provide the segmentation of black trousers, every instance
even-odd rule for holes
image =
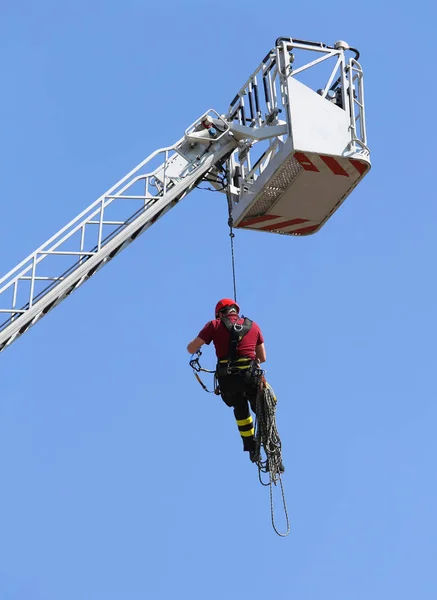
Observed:
[[[226,405],[234,409],[234,415],[237,422],[238,429],[242,439],[244,451],[248,451],[255,449],[254,434],[254,425],[250,410],[250,407],[256,415],[256,400],[258,392],[258,379],[248,372],[243,371],[241,374],[229,375],[218,375],[218,380],[221,396]]]

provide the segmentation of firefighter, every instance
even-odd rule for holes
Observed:
[[[263,335],[258,325],[249,319],[239,316],[240,308],[234,300],[227,298],[218,301],[215,310],[215,319],[207,323],[195,339],[188,344],[187,349],[190,354],[194,354],[205,344],[214,343],[218,361],[216,370],[221,396],[226,405],[234,408],[234,414],[243,444],[243,450],[249,452],[252,460],[255,452],[254,426],[250,408],[256,413],[256,399],[259,387],[260,366],[266,359],[266,354]]]

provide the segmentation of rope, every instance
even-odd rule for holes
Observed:
[[[234,243],[235,234],[233,232],[233,225],[232,208],[232,204],[229,192],[227,193],[228,211],[228,221],[230,241],[231,251],[232,271],[233,277],[233,281],[234,299],[236,303],[237,301],[236,276],[235,260]]]
[[[275,532],[278,536],[283,537],[287,537],[290,532],[290,527],[287,507],[286,503],[283,483],[281,478],[279,475],[279,479],[281,490],[282,500],[283,504],[286,523],[286,533],[281,533],[277,528],[275,522],[274,508],[273,497],[273,489],[270,481],[270,497],[271,517],[272,525]]]
[[[256,413],[255,436],[256,448],[254,460],[257,463],[259,480],[262,485],[270,487],[270,497],[271,519],[274,531],[281,537],[286,537],[290,531],[290,525],[283,483],[281,477],[283,470],[281,446],[281,441],[276,426],[276,421],[275,417],[276,409],[276,398],[270,385],[266,382],[261,384],[256,401]],[[275,519],[273,496],[273,485],[277,485],[278,481],[280,485],[286,524],[286,533],[281,533],[276,526]],[[269,481],[265,483],[262,479],[261,473],[265,473],[269,472]],[[266,460],[262,460],[261,453],[262,446],[266,456]]]
[[[270,500],[272,527],[279,537],[286,537],[290,531],[290,527],[284,489],[281,477],[283,470],[281,450],[281,443],[276,426],[275,414],[276,410],[276,398],[271,387],[263,380],[258,391],[256,402],[256,431],[255,435],[256,447],[254,462],[257,462],[259,479],[262,485],[270,487]],[[275,521],[272,483],[276,486],[279,480],[287,528],[285,533],[278,532]],[[232,203],[230,193],[227,189],[228,217],[233,281],[234,299],[237,303],[236,276],[234,242],[235,235],[233,231]],[[269,483],[263,483],[261,473],[269,471]],[[262,461],[260,451],[262,445],[266,455],[266,460]],[[198,382],[206,389],[203,382]],[[195,373],[198,380],[199,376]]]

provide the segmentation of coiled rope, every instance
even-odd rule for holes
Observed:
[[[262,382],[260,386],[256,401],[256,412],[255,435],[256,448],[253,461],[257,464],[260,483],[264,486],[269,486],[270,490],[270,497],[271,519],[274,531],[281,537],[286,537],[290,531],[290,525],[283,484],[281,474],[284,470],[282,462],[282,445],[276,425],[276,406],[277,402],[276,397],[270,385],[262,377]],[[276,486],[279,481],[286,524],[286,529],[285,533],[280,532],[277,527],[275,521],[275,517],[273,493],[273,485]],[[269,472],[269,481],[264,483],[261,473]],[[265,457],[263,460],[261,453],[261,449],[264,449]]]

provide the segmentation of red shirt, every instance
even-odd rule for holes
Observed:
[[[216,354],[219,359],[227,357],[229,350],[230,333],[220,319],[216,319],[207,323],[198,335],[208,346],[213,341],[216,350]],[[251,328],[242,339],[239,343],[237,352],[238,356],[248,357],[253,359],[257,358],[255,350],[258,345],[264,343],[264,338],[258,325],[254,321]],[[229,314],[228,317],[234,324],[238,319],[238,323],[243,323],[244,319],[235,314]]]

